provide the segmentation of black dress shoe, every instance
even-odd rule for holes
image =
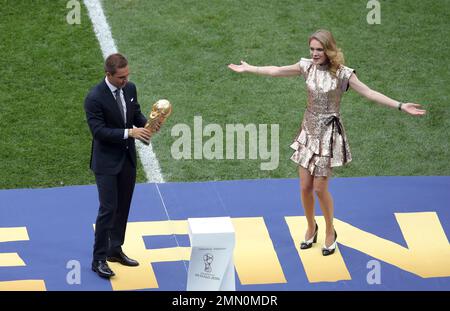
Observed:
[[[137,261],[132,259],[128,257],[121,251],[119,252],[107,257],[107,261],[113,262],[117,262],[123,265],[128,266],[138,266],[139,264]]]
[[[109,267],[106,261],[104,260],[94,260],[92,263],[92,270],[97,273],[100,277],[107,278],[109,278],[115,275],[115,274]]]
[[[311,248],[313,245],[313,244],[317,242],[318,230],[318,226],[316,222],[315,231],[312,237],[308,240],[303,241],[300,245],[300,249],[302,249],[302,250]]]
[[[322,249],[322,254],[323,256],[327,256],[331,255],[335,252],[337,244],[337,234],[335,230],[335,239],[333,243],[328,247],[327,248],[325,244],[323,248]]]

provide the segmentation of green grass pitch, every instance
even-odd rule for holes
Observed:
[[[449,158],[449,76],[450,40],[448,34],[450,15],[450,2],[445,0],[420,1],[416,0],[381,1],[381,25],[369,25],[366,20],[367,13],[366,0],[217,1],[107,0],[102,3],[118,49],[130,60],[131,80],[137,83],[141,106],[146,114],[157,99],[166,98],[172,102],[175,111],[152,141],[166,181],[191,181],[297,177],[296,167],[289,159],[292,152],[289,146],[298,129],[307,102],[303,78],[272,78],[235,74],[225,66],[243,59],[254,65],[284,65],[296,63],[300,57],[308,57],[307,37],[318,28],[325,28],[332,31],[346,58],[346,65],[356,69],[359,79],[371,87],[397,100],[421,103],[429,111],[425,117],[415,118],[369,102],[351,90],[343,96],[341,110],[354,160],[348,167],[334,169],[334,176],[417,175],[450,175]],[[67,8],[65,0],[51,1],[0,0],[0,71],[1,77],[0,90],[0,189],[92,184],[94,180],[89,168],[90,136],[85,120],[83,101],[87,91],[103,77],[103,58],[86,10],[82,4],[81,25],[69,25],[66,21]],[[278,169],[270,171],[260,171],[261,160],[173,160],[170,149],[176,138],[169,135],[173,126],[183,122],[192,128],[194,116],[202,116],[204,124],[216,123],[225,128],[225,124],[280,124],[280,157]],[[145,182],[143,171],[138,169],[138,182]]]

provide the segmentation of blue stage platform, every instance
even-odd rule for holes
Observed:
[[[318,205],[319,243],[307,251],[299,251],[298,246],[304,235],[305,220],[299,197],[299,184],[297,179],[243,180],[237,181],[186,183],[140,184],[136,186],[129,221],[125,250],[131,256],[141,260],[140,268],[112,266],[117,275],[113,281],[101,279],[90,270],[94,228],[98,205],[96,185],[43,189],[0,190],[0,289],[65,290],[185,290],[190,247],[186,220],[190,217],[230,216],[236,229],[236,242],[235,259],[237,290],[276,290],[450,290],[450,246],[447,238],[450,232],[450,176],[437,177],[389,177],[333,178],[330,183],[335,205],[336,229],[338,233],[339,251],[333,256],[323,257],[320,250],[324,237],[324,225]]]

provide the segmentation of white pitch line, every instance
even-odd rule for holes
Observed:
[[[169,221],[171,220],[164,200],[160,190],[158,184],[155,184],[157,190],[160,197],[161,202],[162,202],[164,210],[166,214],[167,218]],[[176,242],[178,248],[181,248],[180,244],[177,238],[175,233],[172,233]],[[188,268],[184,260],[183,263],[185,267],[186,272],[188,272]],[[175,230],[172,231],[175,232]]]
[[[109,55],[118,51],[113,38],[110,28],[108,24],[99,0],[84,0],[84,3],[87,9],[93,25],[94,31],[99,42],[103,55],[104,59]],[[146,145],[138,141],[136,143],[136,147],[148,182],[163,183],[164,181],[158,159],[153,151],[152,145]]]

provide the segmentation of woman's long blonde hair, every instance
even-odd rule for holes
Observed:
[[[316,39],[323,45],[325,53],[330,63],[330,71],[335,77],[337,71],[341,65],[344,65],[344,56],[340,48],[337,47],[336,42],[331,32],[327,30],[321,29],[311,35],[308,42],[310,43],[312,39]]]

